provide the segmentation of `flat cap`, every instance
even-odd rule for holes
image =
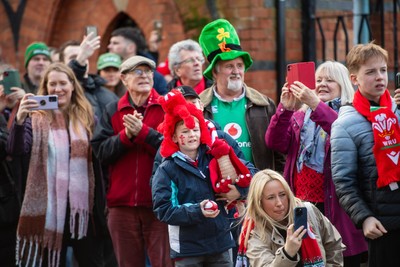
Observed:
[[[155,69],[156,66],[154,61],[142,56],[132,56],[123,62],[120,67],[120,71],[121,73],[125,73],[135,68],[140,65],[148,65],[151,69]]]

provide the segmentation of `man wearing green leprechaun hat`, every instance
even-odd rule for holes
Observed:
[[[226,19],[218,19],[206,25],[203,29],[199,38],[199,42],[210,64],[204,72],[205,77],[214,80],[214,84],[201,93],[200,97],[205,107],[204,112],[206,118],[212,119],[218,123],[224,131],[231,135],[238,143],[244,153],[247,160],[253,163],[259,169],[269,168],[283,173],[284,159],[282,155],[267,148],[263,139],[271,118],[275,114],[276,108],[274,103],[271,99],[254,89],[247,86],[244,82],[245,73],[252,64],[252,60],[249,53],[242,50],[239,38],[235,29]]]

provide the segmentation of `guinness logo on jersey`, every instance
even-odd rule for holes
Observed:
[[[228,133],[233,139],[237,139],[241,136],[242,132],[242,129],[240,125],[236,123],[229,123],[223,128],[224,132]]]

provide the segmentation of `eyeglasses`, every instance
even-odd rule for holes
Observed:
[[[135,76],[139,77],[143,75],[143,74],[147,74],[145,75],[148,76],[152,75],[154,71],[151,69],[141,70],[143,69],[133,69],[128,72],[129,73],[133,73]]]
[[[202,65],[205,61],[205,59],[201,57],[197,57],[193,58],[189,58],[175,64],[178,65],[179,65],[187,63],[193,64],[197,61],[201,63]]]

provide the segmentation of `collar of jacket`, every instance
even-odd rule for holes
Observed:
[[[181,157],[177,154],[176,153],[171,156],[171,157],[177,165],[204,180],[207,176],[207,174],[205,173],[208,169],[208,165],[210,161],[208,158],[209,157],[206,153],[208,149],[207,145],[202,144],[199,148],[198,157],[198,167],[196,167],[192,164]]]
[[[249,87],[245,84],[244,83],[245,91],[245,97],[251,102],[256,105],[261,106],[265,106],[269,105],[269,103],[266,98],[267,97],[263,95],[256,90],[256,89]],[[210,87],[208,88],[203,92],[200,95],[201,100],[204,104],[206,106],[210,104],[212,100],[214,95],[213,93],[213,89],[216,89],[216,85],[215,83]]]
[[[125,108],[133,108],[129,100],[129,92],[128,89],[118,102],[118,111],[120,111]],[[154,88],[152,88],[149,96],[147,102],[147,108],[153,105],[160,105],[158,101],[159,95]]]

